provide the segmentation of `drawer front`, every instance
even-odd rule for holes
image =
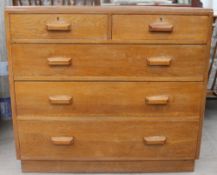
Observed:
[[[30,14],[26,15],[20,14],[10,16],[11,27],[11,31],[12,39],[96,39],[94,40],[101,39],[107,39],[107,15],[92,15],[84,14],[86,15],[78,14],[69,15],[65,14],[42,14],[44,15],[36,14],[34,15]]]
[[[168,45],[88,45],[48,44],[15,44],[12,46],[13,58],[14,77],[19,80],[28,79],[32,80],[37,79],[43,79],[48,80],[52,79],[81,80],[87,79],[92,80],[144,80],[150,81],[157,80],[170,81],[179,80],[202,81],[204,76],[204,66],[207,61],[205,56],[207,47],[199,45],[195,46],[183,45],[176,46]]]
[[[19,121],[19,135],[22,160],[126,160],[180,160],[195,159],[198,131],[198,122],[189,121],[191,122],[158,122],[130,119],[119,120],[114,118],[112,119],[101,118],[100,120],[90,119],[77,119],[69,121]]]
[[[189,16],[167,15],[114,15],[113,18],[113,32],[112,32],[114,40],[144,40],[160,42],[165,42],[172,41],[176,43],[181,42],[199,43],[203,43],[207,42],[207,38],[210,31],[209,27],[210,25],[208,16]]]
[[[188,82],[184,83],[180,82],[170,82],[172,83],[164,82],[147,83],[141,82],[15,82],[15,86],[17,110],[17,114],[23,116],[38,116],[42,115],[53,116],[72,116],[85,115],[83,116],[92,115],[114,115],[121,116],[125,115],[136,116],[165,116],[174,117],[179,116],[179,117],[196,115],[199,116],[200,112],[200,107],[202,96],[203,84],[201,83]]]

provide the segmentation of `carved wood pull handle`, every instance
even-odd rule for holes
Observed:
[[[147,58],[147,64],[150,66],[170,66],[172,61],[172,58],[170,57],[162,56],[160,57],[153,57]]]
[[[71,24],[69,22],[62,20],[58,19],[56,20],[55,20],[51,22],[47,22],[46,27],[47,25],[47,30],[50,31],[70,31],[71,29]]]
[[[173,26],[173,25],[167,22],[163,22],[161,21],[159,22],[155,22],[149,25],[149,31],[152,32],[173,32],[174,27]]]
[[[150,145],[164,145],[165,144],[167,140],[166,136],[151,136],[149,137],[144,137],[144,140],[145,144]]]
[[[160,95],[162,96],[150,96],[145,98],[147,99],[145,99],[147,104],[152,105],[164,105],[168,104],[169,100],[169,97],[165,95]]]
[[[51,57],[46,60],[48,60],[48,64],[51,66],[67,66],[71,65],[72,59],[67,57]]]
[[[74,140],[74,138],[72,137],[51,137],[51,140],[54,145],[64,145],[62,146],[67,145],[72,145]]]
[[[54,96],[49,96],[49,100],[51,104],[60,105],[68,105],[72,103],[72,97],[67,95],[56,95]]]

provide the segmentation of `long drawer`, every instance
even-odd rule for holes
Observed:
[[[158,42],[162,42],[185,43],[206,43],[208,38],[207,32],[208,34],[210,31],[210,25],[209,16],[193,16],[195,15],[190,16],[180,15],[182,16],[176,15],[113,15],[112,35],[114,40],[144,40]]]
[[[202,98],[202,94],[200,93],[203,89],[203,84],[194,82],[183,83],[181,82],[108,82],[15,82],[15,86],[17,110],[18,115],[32,116],[36,115],[43,116],[75,116],[82,115],[86,116],[91,115],[112,115],[121,116],[125,115],[136,116],[165,116],[174,117],[178,116],[181,117],[194,115],[199,116],[200,114],[200,106]]]
[[[18,125],[21,154],[21,160],[125,160],[123,161],[132,160],[189,160],[195,158],[198,133],[198,122],[191,121],[187,122],[146,121],[139,119],[133,119],[125,118],[120,120],[114,117],[113,119],[107,118],[97,119],[83,118],[84,119],[79,118],[68,121],[19,121]]]
[[[85,45],[55,44],[12,44],[13,60],[14,78],[20,80],[32,80],[36,79],[49,80],[61,79],[70,80],[125,80],[166,81],[185,81],[202,81],[204,77],[204,65],[207,60],[205,59],[206,47],[201,45],[190,46],[188,45],[113,45]]]
[[[108,32],[107,29],[108,22],[107,19],[107,15],[103,15],[75,14],[71,15],[63,14],[29,14],[27,15],[21,14],[10,15],[11,35],[12,39],[66,39],[64,40],[71,39],[81,39],[106,40]]]

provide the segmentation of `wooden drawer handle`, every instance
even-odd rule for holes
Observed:
[[[48,60],[48,64],[51,66],[67,66],[71,65],[72,59],[67,57],[51,57],[46,60]]]
[[[161,22],[155,22],[149,25],[149,31],[152,32],[173,32],[173,27],[174,29],[173,25],[167,22],[163,22],[159,21]]]
[[[164,145],[166,143],[167,139],[165,136],[151,136],[149,137],[144,137],[144,140],[145,144],[150,145]]]
[[[63,95],[58,95],[54,96],[49,96],[49,100],[51,104],[60,105],[68,105],[72,103],[72,97],[71,96]]]
[[[170,57],[160,56],[162,57],[153,57],[147,58],[147,64],[150,66],[170,66],[172,61],[172,58]]]
[[[169,97],[165,95],[160,95],[162,96],[152,96],[146,97],[146,103],[152,105],[164,105],[168,104],[169,100]]]
[[[54,145],[72,145],[74,141],[74,138],[72,137],[51,137],[51,140]]]
[[[65,21],[60,19],[57,19],[51,22],[47,22],[46,27],[47,25],[47,30],[50,31],[70,31],[71,29],[71,24]]]

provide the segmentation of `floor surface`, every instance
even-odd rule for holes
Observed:
[[[205,118],[203,133],[202,142],[201,153],[200,158],[196,163],[195,171],[191,173],[156,173],[153,175],[166,175],[164,174],[173,175],[217,175],[217,100],[211,100],[207,102]],[[12,129],[11,122],[1,122],[0,129],[0,175],[19,175],[23,174],[20,167],[20,162],[16,160],[15,155],[15,150],[13,138],[13,134]],[[24,173],[27,175],[38,175],[39,173]],[[39,174],[42,175],[46,175],[46,173],[41,173]],[[144,175],[150,175],[150,173],[148,173]],[[59,173],[56,174],[60,175]]]

